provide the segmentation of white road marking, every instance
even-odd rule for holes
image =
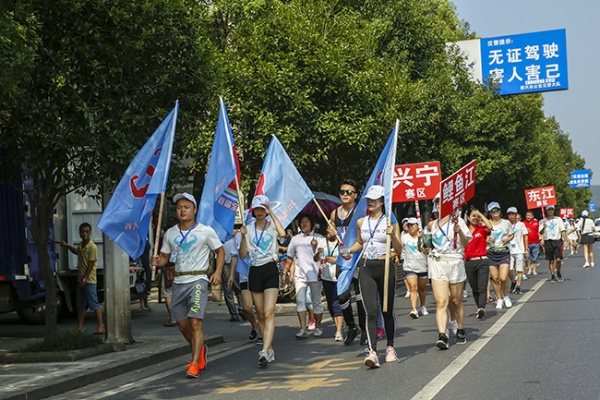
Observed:
[[[460,355],[433,379],[431,380],[429,384],[415,395],[411,400],[431,400],[474,358],[477,354],[512,318],[529,299],[547,280],[543,279],[535,284],[527,293],[520,298],[519,302],[516,303],[501,316],[495,324],[487,330],[482,336],[468,346],[464,352]]]

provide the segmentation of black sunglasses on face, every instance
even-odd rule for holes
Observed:
[[[357,192],[350,190],[340,190],[339,193],[341,195],[347,195],[349,196]]]

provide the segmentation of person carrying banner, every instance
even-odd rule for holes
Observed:
[[[562,220],[554,215],[555,210],[555,205],[546,206],[546,218],[542,220],[539,226],[539,232],[541,239],[541,244],[544,249],[546,260],[549,260],[549,269],[551,276],[549,280],[550,283],[561,282],[565,281],[564,280],[561,273],[561,261],[563,257],[562,253],[563,249],[563,243],[567,241],[566,234],[566,229]]]
[[[432,236],[432,248],[428,260],[429,275],[436,304],[436,322],[439,334],[436,346],[442,350],[449,349],[449,340],[446,332],[448,319],[447,309],[451,301],[454,308],[453,313],[456,318],[457,327],[456,336],[456,344],[466,344],[466,334],[464,328],[464,312],[462,300],[462,293],[466,279],[465,265],[463,257],[464,249],[472,237],[470,232],[463,219],[454,217],[450,214],[440,219],[432,221],[428,224],[428,230]],[[440,210],[440,193],[433,200],[435,208]]]
[[[221,282],[221,278],[225,257],[223,247],[214,229],[196,222],[197,205],[194,197],[188,193],[181,193],[174,196],[173,200],[176,206],[179,224],[172,227],[165,233],[159,255],[151,256],[151,265],[162,268],[168,263],[172,253],[176,251],[175,270],[175,279],[172,287],[173,295],[171,302],[171,313],[184,337],[192,345],[192,359],[188,366],[186,374],[187,378],[197,378],[200,370],[206,368],[207,358],[207,348],[204,342],[203,323],[205,311],[208,299],[208,284],[218,286]],[[209,258],[211,249],[216,255],[216,269],[214,274],[209,278],[207,274],[209,265]]]
[[[528,230],[529,255],[526,259],[527,271],[527,275],[537,275],[537,268],[539,259],[539,255],[541,251],[539,229],[539,221],[535,218],[533,210],[527,210],[526,217],[523,223]]]
[[[263,340],[263,348],[259,353],[258,363],[261,367],[265,367],[276,359],[272,345],[275,328],[274,314],[279,292],[279,271],[277,266],[278,252],[278,238],[285,237],[286,233],[279,220],[271,209],[268,196],[262,195],[256,195],[252,201],[252,211],[255,221],[241,228],[242,238],[238,255],[243,259],[249,256],[249,266],[248,285],[258,316],[260,329]],[[271,219],[267,220],[268,215]]]
[[[360,262],[359,283],[361,290],[363,306],[366,312],[367,334],[367,355],[364,360],[365,365],[371,368],[378,368],[380,364],[376,349],[377,333],[377,319],[380,308],[378,298],[383,305],[384,299],[384,291],[387,235],[390,236],[393,249],[390,259],[402,253],[402,244],[400,238],[400,228],[398,223],[388,223],[384,205],[385,187],[378,185],[372,185],[365,196],[370,214],[357,220],[357,228],[359,232],[355,243],[347,249],[345,256],[362,251],[362,258]],[[388,272],[387,309],[383,314],[387,342],[385,362],[397,362],[398,358],[394,346],[395,327],[394,304],[396,281],[395,268],[391,267]]]
[[[347,290],[342,293],[338,294],[340,304],[346,325],[348,329],[344,342],[345,345],[351,345],[358,334],[362,332],[360,341],[361,345],[366,345],[365,316],[365,311],[360,301],[360,288],[358,282],[358,270],[356,270],[350,286]],[[343,204],[331,212],[330,219],[334,226],[329,226],[327,230],[328,235],[333,235],[337,234],[340,239],[343,240],[349,224],[352,219],[357,205],[356,200],[358,196],[357,185],[355,181],[347,179],[343,181],[339,190],[339,197]],[[360,329],[355,323],[351,301],[351,288],[354,288],[357,304],[358,317]],[[339,265],[336,274],[339,275]]]

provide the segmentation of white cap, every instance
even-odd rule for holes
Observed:
[[[417,218],[412,217],[407,219],[407,224],[418,224],[418,222]]]
[[[587,210],[583,210],[581,214],[581,216],[586,217],[588,216],[588,212]]]
[[[435,196],[433,200],[434,203],[441,198],[441,192],[438,192]]]
[[[507,214],[509,213],[513,213],[517,214],[518,212],[517,208],[515,207],[509,207],[507,210]]]
[[[182,193],[180,193],[175,195],[173,198],[173,202],[176,204],[179,200],[184,199],[185,199],[193,203],[196,208],[197,206],[197,204],[195,199],[194,196],[186,192]]]
[[[384,197],[385,191],[384,187],[379,185],[372,185],[368,190],[366,195],[365,196],[366,198],[374,200]]]
[[[553,205],[549,205],[545,207],[546,210],[551,209],[555,209],[555,206]]]
[[[489,204],[487,208],[489,212],[490,211],[495,208],[501,209],[500,208],[500,206],[498,202],[493,202],[489,203]]]
[[[253,198],[251,205],[252,209],[261,208],[265,209],[266,211],[266,207],[262,204],[267,204],[269,203],[269,199],[267,196],[263,195],[258,195]]]

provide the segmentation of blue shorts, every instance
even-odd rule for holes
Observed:
[[[541,249],[541,247],[539,243],[532,243],[534,244],[529,244],[528,248],[529,250],[529,256],[526,260],[537,263],[538,262]]]
[[[420,279],[428,279],[428,274],[427,272],[423,272],[419,273],[409,270],[403,270],[405,278],[411,276],[417,276],[419,280]]]
[[[84,312],[88,308],[93,311],[101,309],[101,305],[99,303],[97,293],[97,284],[87,283],[83,288],[77,286],[76,295],[76,307],[79,312]]]
[[[170,307],[172,316],[175,321],[182,321],[189,318],[204,319],[204,315],[208,300],[208,281],[201,279],[195,280],[197,281],[186,283],[174,283],[172,289],[173,294]]]

